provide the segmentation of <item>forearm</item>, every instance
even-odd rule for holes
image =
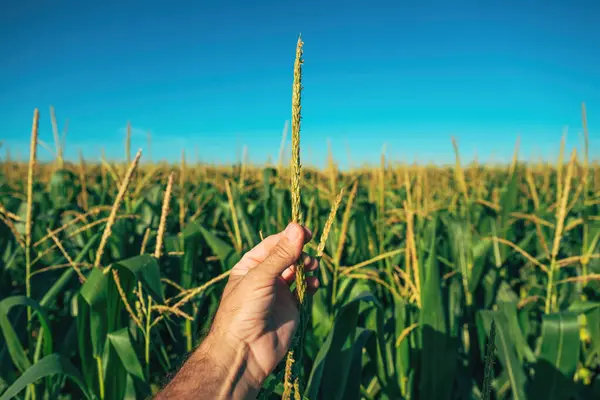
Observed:
[[[256,374],[247,346],[240,343],[235,343],[213,335],[209,335],[185,363],[172,381],[156,396],[156,400],[164,400],[171,399],[184,400],[189,398],[200,399],[255,399],[260,388],[262,378]]]

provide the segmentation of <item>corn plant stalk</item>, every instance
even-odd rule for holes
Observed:
[[[567,170],[563,190],[557,212],[557,221],[551,255],[551,261],[548,276],[548,280],[546,294],[545,313],[548,314],[552,312],[555,306],[556,300],[554,297],[555,295],[553,291],[556,272],[557,267],[556,258],[558,254],[563,232],[565,218],[572,176],[577,153],[574,149]]]
[[[292,148],[291,171],[292,218],[293,222],[302,223],[301,208],[301,192],[300,183],[301,173],[300,150],[300,135],[301,113],[301,85],[302,63],[302,49],[303,43],[300,37],[297,44],[296,57],[294,68],[294,78],[292,100]],[[304,283],[304,273],[303,268],[298,268],[296,275],[296,284],[302,286]],[[302,303],[304,298],[304,293],[298,294]]]
[[[88,211],[88,193],[87,189],[86,168],[85,163],[81,149],[79,151],[79,174],[81,190],[81,195],[80,193],[81,199],[82,209]]]
[[[147,228],[146,228],[142,241],[140,249],[140,255],[146,254],[145,253],[146,248],[150,233],[150,227],[149,227]]]
[[[511,164],[509,171],[509,175],[512,175],[516,169],[517,164],[518,162],[518,158],[520,143],[520,136],[517,136]]]
[[[331,144],[331,142],[328,138],[328,166],[330,177],[330,193],[332,197],[332,201],[334,196],[337,189],[337,170],[334,159]]]
[[[2,221],[7,227],[15,238],[15,239],[20,247],[24,249],[26,248],[24,239],[18,231],[11,219],[8,215],[4,215],[1,211],[0,214],[0,221]]]
[[[49,234],[56,245],[67,261],[69,265],[73,268],[78,276],[81,283],[86,282],[86,278],[82,273],[79,267],[72,259],[69,255],[56,235],[52,233],[51,229],[47,229],[48,234]]]
[[[333,262],[334,269],[333,274],[332,297],[332,305],[335,305],[336,301],[339,275],[340,263],[347,235],[352,209],[353,202],[357,192],[358,185],[358,181],[355,181],[352,187],[344,213],[341,227],[339,240]]]
[[[358,181],[355,181],[350,192],[344,213],[341,227],[339,240],[338,244],[334,258],[334,263],[339,265],[342,255],[345,244],[346,239],[351,215],[352,211],[352,206],[357,193],[358,185]]]
[[[585,205],[589,197],[589,136],[587,122],[586,108],[585,103],[582,103],[582,121],[584,136],[584,151],[583,158],[584,156],[583,175],[583,189],[584,193],[583,197]],[[589,233],[589,221],[588,223],[587,212],[584,217],[582,244],[582,255],[588,253]],[[582,268],[582,274],[585,278],[589,273],[588,269],[589,259],[584,257],[581,264]],[[584,279],[584,285],[587,285],[587,279]]]
[[[156,259],[160,259],[162,255],[163,240],[166,229],[166,222],[169,211],[170,201],[172,191],[173,181],[173,174],[171,173],[168,178],[166,189],[164,194],[162,208],[157,237],[154,256]],[[147,240],[147,235],[144,235],[143,248],[145,248],[145,244]],[[145,232],[149,232],[148,230]]]
[[[93,208],[89,211],[85,213],[78,214],[75,218],[67,222],[61,226],[50,232],[54,234],[57,234],[63,231],[69,227],[72,226],[78,222],[82,221],[86,221],[87,217],[98,214],[104,211],[110,211],[111,207],[103,206],[98,206]],[[33,247],[37,247],[43,243],[51,238],[50,233],[49,233],[40,239],[33,243]]]
[[[395,343],[395,347],[399,347],[403,340],[406,339],[411,332],[419,326],[419,324],[418,323],[414,323],[404,329],[398,337]]]
[[[186,208],[185,205],[185,187],[186,171],[186,167],[185,150],[182,150],[181,159],[181,166],[179,186],[180,186],[179,211],[179,217],[180,229],[183,233],[185,221]]]
[[[351,266],[340,267],[342,275],[349,274],[359,269],[385,259],[401,253],[405,252],[405,249],[398,249],[390,251],[378,255],[368,260],[366,260]]]
[[[301,207],[301,195],[300,182],[301,178],[300,145],[301,103],[301,90],[303,42],[300,36],[297,43],[296,54],[294,66],[294,75],[292,95],[292,143],[291,176],[292,218],[293,222],[302,224]],[[295,278],[297,294],[300,306],[300,323],[296,335],[295,342],[287,355],[286,368],[286,373],[284,381],[284,399],[290,399],[291,389],[299,375],[299,368],[294,366],[295,361],[298,361],[298,365],[302,365],[302,352],[305,317],[305,295],[306,287],[304,267],[301,262],[296,265],[296,274]],[[301,388],[298,383],[298,387],[295,391],[300,395]],[[294,352],[297,352],[297,357],[295,358]]]
[[[180,293],[177,297],[183,297],[177,302],[170,308],[179,310],[183,306],[201,293],[205,291],[214,284],[222,280],[227,278],[230,274],[232,270],[229,270],[208,281],[202,285],[196,288],[190,289]],[[152,328],[164,319],[164,315],[160,315],[151,323]]]
[[[112,232],[112,227],[117,217],[118,210],[125,195],[133,174],[136,168],[142,153],[141,148],[137,153],[128,170],[121,184],[117,195],[114,202],[98,248],[96,254],[94,267],[99,268],[100,266],[105,247]]]
[[[144,350],[145,358],[145,367],[146,379],[150,380],[150,336],[152,325],[151,326],[152,311],[153,307],[152,306],[152,298],[149,294],[147,298],[147,303],[146,310],[147,308],[145,323],[144,327],[144,331],[145,351]]]
[[[334,203],[331,208],[330,213],[326,222],[323,229],[318,247],[317,248],[317,258],[321,258],[323,255],[327,239],[331,228],[335,219],[336,214],[344,194],[344,189],[342,188],[339,193]]]
[[[33,186],[34,172],[36,164],[38,134],[39,116],[39,112],[37,108],[34,110],[30,146],[30,156],[28,168],[27,193],[25,231],[26,279],[26,293],[27,297],[31,297],[31,266],[32,218],[33,194]],[[27,310],[28,322],[31,322],[31,310],[28,306]]]
[[[530,168],[527,168],[526,173],[526,179],[529,189],[531,197],[531,198],[534,204],[534,210],[539,210],[540,204],[540,202],[535,184],[534,178]]]
[[[141,322],[133,311],[133,310],[127,299],[127,295],[122,287],[118,273],[116,269],[112,269],[112,273],[115,285],[116,285],[119,295],[127,311],[131,318],[138,328],[142,329],[142,324]]]
[[[108,186],[108,179],[107,175],[108,171],[104,163],[101,162],[100,168],[101,170],[100,175],[101,173],[101,178],[102,188],[107,188]],[[105,160],[105,152],[103,147],[102,146],[100,156],[101,160]]]
[[[234,229],[235,234],[235,238],[234,243],[236,251],[239,253],[242,251],[242,241],[238,218],[233,197],[229,180],[225,181],[226,192],[231,213]]]
[[[316,256],[319,261],[322,258],[329,233],[333,224],[338,209],[344,194],[344,189],[342,188],[339,193],[334,204],[332,206],[331,210],[320,237],[320,241],[317,248],[317,252]],[[324,266],[320,264],[322,271],[321,278],[324,284],[328,286],[328,280],[327,276]]]
[[[26,296],[31,298],[31,246],[32,216],[33,194],[33,187],[34,171],[36,163],[39,117],[39,112],[37,107],[34,112],[30,145],[30,156],[28,168],[27,193],[25,230],[25,246],[26,268],[25,274],[26,286]],[[28,329],[31,329],[32,312],[31,307],[27,306],[27,323]],[[35,399],[35,387],[33,384],[28,386],[28,394],[30,394],[32,399]]]
[[[381,164],[379,184],[378,214],[377,228],[378,238],[378,249],[380,253],[383,252],[383,245],[385,214],[385,184],[386,162],[386,145],[384,144],[382,148],[381,157]]]
[[[464,197],[467,204],[469,200],[468,194],[467,187],[465,179],[464,172],[461,165],[459,150],[457,142],[453,136],[452,140],[452,144],[454,149],[456,161],[455,170],[455,178],[462,193]]]
[[[406,236],[407,246],[410,250],[410,254],[414,284],[417,291],[416,293],[417,305],[420,309],[422,300],[421,295],[420,269],[417,255],[414,231],[414,212],[405,202],[407,225],[407,229]],[[406,272],[410,274],[411,271],[407,270]],[[410,256],[407,252],[406,257]]]

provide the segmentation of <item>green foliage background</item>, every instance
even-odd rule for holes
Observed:
[[[568,177],[568,166],[513,164],[510,168],[475,165],[464,168],[423,167],[392,164],[383,159],[381,167],[358,169],[341,173],[332,161],[326,171],[303,170],[302,212],[316,239],[306,249],[312,255],[338,190],[346,188],[318,272],[322,288],[310,301],[311,316],[305,342],[303,377],[306,398],[316,399],[478,399],[483,397],[485,346],[492,321],[495,325],[496,362],[491,370],[491,397],[499,399],[545,399],[600,398],[600,267],[598,245],[600,230],[600,168],[573,159],[563,228],[554,262],[551,252],[560,218],[560,202]],[[192,164],[185,168],[145,163],[135,172],[98,268],[93,267],[99,242],[127,165],[40,165],[35,170],[33,209],[31,297],[25,297],[26,263],[22,241],[25,233],[27,165],[4,162],[0,179],[0,399],[141,398],[154,394],[202,339],[217,308],[226,273],[242,255],[264,236],[281,231],[290,220],[289,170],[236,164],[227,168]],[[164,239],[164,255],[157,260],[153,255],[167,176],[172,172],[176,175]],[[281,396],[281,365],[265,383],[264,398]],[[192,299],[177,309],[192,317],[190,321],[160,306],[171,306],[195,289]],[[123,294],[132,311],[128,312],[112,271],[117,271]],[[233,209],[225,191],[225,180],[231,182]],[[47,235],[52,230],[66,253]],[[144,255],[141,250],[145,232],[149,232]],[[86,281],[82,283],[72,264],[79,268]],[[27,309],[33,314],[28,324]]]

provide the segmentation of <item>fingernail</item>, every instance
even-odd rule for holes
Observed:
[[[284,234],[284,235],[288,240],[293,241],[297,240],[299,236],[299,231],[296,225],[292,223],[290,223],[286,228]]]

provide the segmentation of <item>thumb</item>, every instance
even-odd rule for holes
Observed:
[[[270,277],[274,277],[278,276],[287,268],[298,260],[302,253],[304,242],[305,230],[298,223],[292,222],[287,227],[278,243],[272,249],[263,262],[256,266],[254,272],[264,274]]]

